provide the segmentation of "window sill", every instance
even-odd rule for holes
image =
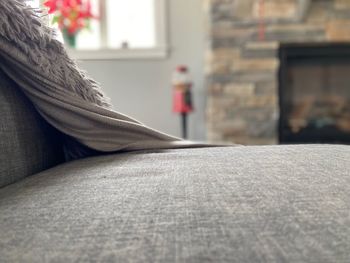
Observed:
[[[78,50],[67,48],[67,52],[73,59],[80,60],[126,60],[149,59],[166,59],[168,56],[168,48],[164,48],[142,49],[124,49],[126,50],[118,49],[109,49],[87,50]]]

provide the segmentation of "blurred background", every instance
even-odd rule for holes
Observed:
[[[243,144],[308,143],[350,143],[350,0],[126,0],[62,0],[40,1],[26,1],[34,7],[43,6],[49,13],[48,19],[52,26],[56,27],[70,54],[88,74],[98,81],[111,99],[115,110],[131,116],[154,128],[181,137],[181,113],[174,108],[175,93],[174,75],[181,65],[188,69],[185,80],[192,95],[191,104],[193,111],[188,112],[188,139],[215,142],[231,142]]]

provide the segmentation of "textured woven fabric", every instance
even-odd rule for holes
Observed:
[[[59,144],[59,135],[51,128],[44,121],[35,110],[31,103],[25,97],[16,85],[0,70],[0,187],[16,181],[26,176],[39,172],[52,166],[62,161],[62,148]]]
[[[146,152],[112,155],[81,160],[65,164],[0,189],[0,248],[1,262],[319,262],[350,262],[350,146],[269,146],[263,147],[236,147],[168,150],[160,152]]]

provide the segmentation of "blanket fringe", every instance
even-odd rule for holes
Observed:
[[[57,40],[55,31],[46,25],[39,16],[40,10],[36,10],[26,5],[23,0],[0,0],[0,35],[16,46],[27,56],[29,61],[54,82],[72,91],[85,100],[100,106],[107,108],[112,108],[110,101],[102,91],[98,83],[88,77],[86,73],[78,68],[76,62],[69,58],[62,43]]]

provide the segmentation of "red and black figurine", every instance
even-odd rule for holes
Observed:
[[[193,106],[191,90],[193,84],[190,78],[189,73],[187,66],[181,65],[176,68],[173,74],[173,78],[172,82],[173,88],[173,111],[181,115],[182,133],[183,138],[187,140],[187,117],[189,113],[193,111]]]

